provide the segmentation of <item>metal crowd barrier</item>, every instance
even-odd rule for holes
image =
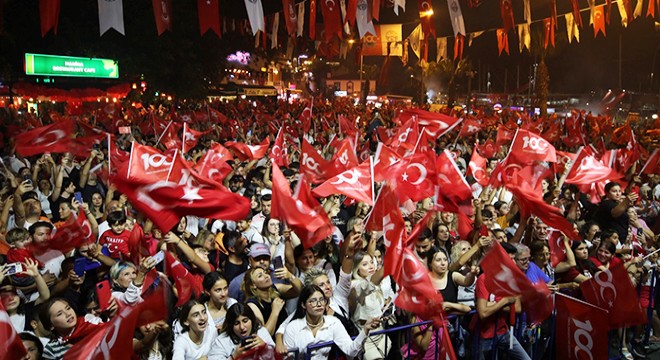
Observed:
[[[655,310],[655,303],[654,299],[658,291],[657,287],[659,283],[657,278],[658,274],[654,266],[651,275],[651,281],[649,293],[649,303],[647,309],[648,322],[644,328],[643,341],[640,345],[645,347],[649,346],[653,314]],[[410,351],[412,342],[411,331],[414,327],[431,324],[431,321],[422,321],[372,332],[368,337],[379,335],[389,335],[405,331],[406,340],[409,351],[401,354],[403,359],[410,359],[411,355]],[[475,360],[480,359],[479,319],[475,309],[462,316],[451,315],[446,319],[448,324],[453,321],[460,326],[461,320],[464,316],[471,315],[477,316],[476,327],[470,334],[472,341],[472,351],[471,358]],[[556,309],[547,321],[550,321],[550,336],[543,345],[547,345],[548,359],[555,359],[554,349]],[[514,335],[523,346],[523,333],[527,326],[526,317],[524,313],[516,317]],[[537,359],[540,355],[541,330],[540,325],[536,330],[534,344],[526,350],[532,359]],[[309,360],[313,351],[323,348],[334,346],[333,341],[309,345],[306,349],[304,359]],[[438,329],[434,329],[436,339],[433,359],[438,360],[443,333]],[[615,356],[609,358],[609,360],[622,359],[621,351],[626,340],[624,336],[617,336],[620,340],[617,347],[619,351]],[[385,354],[392,345],[390,337],[385,336]],[[492,352],[492,360],[500,357],[496,345]],[[612,347],[613,336],[609,336],[608,347]],[[295,348],[295,359],[299,357],[299,350]],[[335,355],[334,359],[338,359],[340,355]],[[624,329],[618,329],[611,332],[616,332]],[[636,345],[633,340],[632,345]]]

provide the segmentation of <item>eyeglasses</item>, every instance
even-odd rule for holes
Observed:
[[[314,306],[321,305],[325,305],[327,301],[325,298],[319,298],[315,299],[308,299],[307,304]]]
[[[530,257],[527,257],[523,258],[516,258],[516,260],[521,262],[524,263],[528,262],[530,261]]]

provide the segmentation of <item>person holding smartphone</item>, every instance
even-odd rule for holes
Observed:
[[[237,303],[228,308],[226,317],[219,335],[215,340],[208,354],[208,360],[225,360],[229,359],[236,360],[242,358],[246,352],[265,345],[273,349],[275,345],[268,331],[259,321],[250,307],[240,303]]]
[[[302,290],[293,319],[288,325],[284,334],[284,344],[289,349],[297,348],[304,353],[310,344],[333,341],[342,352],[350,357],[356,357],[363,351],[369,333],[380,326],[380,317],[374,317],[367,320],[356,338],[353,341],[340,321],[335,316],[325,315],[327,300],[322,289],[315,285],[308,285]],[[330,347],[324,347],[313,352],[310,358],[316,360],[327,359],[330,352]],[[370,358],[365,355],[365,359]]]

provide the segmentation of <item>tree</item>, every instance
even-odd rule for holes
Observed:
[[[468,73],[472,72],[472,66],[468,57],[459,60],[443,59],[438,62],[429,62],[426,72],[429,76],[437,76],[446,86],[448,98],[447,105],[449,107],[453,107],[458,97],[458,89],[459,81],[467,76]]]

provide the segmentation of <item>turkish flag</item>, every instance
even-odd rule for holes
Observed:
[[[318,197],[326,197],[335,194],[343,194],[357,201],[364,202],[369,205],[374,205],[373,186],[373,173],[371,157],[370,159],[357,166],[343,172],[329,179],[313,190],[313,194]]]
[[[370,231],[383,231],[383,220],[387,214],[394,209],[399,210],[399,203],[397,198],[393,191],[392,187],[388,184],[384,184],[378,195],[375,203],[365,222],[365,228]]]
[[[113,182],[121,192],[125,194],[136,208],[145,213],[162,231],[167,231],[177,224],[180,218],[187,215],[194,215],[207,218],[216,219],[236,220],[243,219],[249,212],[249,199],[231,192],[220,184],[199,175],[186,163],[179,157],[174,158],[173,167],[180,170],[171,172],[170,180],[146,181],[129,180],[126,176],[127,172],[126,168],[119,169],[118,174],[113,178]]]
[[[466,175],[471,175],[479,184],[483,186],[487,186],[489,180],[489,176],[486,171],[487,165],[487,159],[479,155],[475,148],[473,151],[467,170]]]
[[[416,118],[411,118],[404,123],[404,124],[400,126],[397,132],[391,140],[392,140],[389,146],[393,149],[399,154],[403,156],[406,152],[412,152],[416,144],[419,137],[419,133]]]
[[[221,25],[219,6],[219,0],[198,0],[198,15],[200,26],[200,35],[204,35],[209,29],[214,31],[218,37],[222,37],[220,25]]]
[[[144,302],[131,306],[122,306],[118,311],[117,315],[108,322],[102,324],[68,350],[64,356],[64,360],[89,360],[122,359],[129,358],[133,351],[133,341],[134,331],[139,327],[161,320],[166,320],[168,315],[165,287],[160,285],[153,293],[144,297]]]
[[[50,241],[46,243],[45,247],[47,248],[59,250],[63,253],[66,253],[76,248],[85,243],[87,239],[91,236],[93,241],[95,240],[88,222],[85,224],[87,225],[84,230],[77,218],[68,218],[70,219],[58,227],[56,227]]]
[[[382,214],[383,217],[374,219],[377,221],[381,220],[383,235],[383,240],[386,250],[383,260],[384,275],[392,275],[398,282],[398,275],[401,270],[401,264],[403,260],[403,253],[404,247],[403,243],[405,235],[405,227],[403,219],[398,206],[386,207],[389,204],[393,203],[397,204],[389,185],[386,185],[383,191],[383,199],[381,207],[376,215]]]
[[[485,143],[480,145],[480,144],[475,145],[475,147],[481,156],[482,156],[488,159],[489,158],[493,158],[497,152],[498,147],[492,139],[488,139]]]
[[[233,149],[236,157],[241,161],[252,160],[257,160],[263,158],[267,153],[270,145],[270,141],[267,137],[258,145],[248,145],[244,143],[231,141],[225,142],[225,146],[230,149]]]
[[[378,136],[379,140],[385,144],[390,144],[392,140],[393,141],[392,137],[396,134],[396,129],[390,128],[386,128],[383,126],[381,126],[375,129]]]
[[[325,41],[330,42],[335,33],[340,40],[342,37],[342,26],[341,15],[339,5],[339,1],[333,0],[321,0],[321,10],[323,18],[323,22],[325,26]]]
[[[526,166],[521,169],[517,170],[517,174],[528,183],[531,187],[537,193],[542,194],[542,180],[547,179],[553,176],[554,172],[553,168],[546,163],[542,162],[538,162]]]
[[[303,138],[302,149],[302,157],[300,165],[300,169],[301,173],[308,177],[313,184],[319,184],[326,180],[329,176],[329,174],[335,171],[332,163],[324,159],[308,141]]]
[[[524,129],[518,129],[511,146],[509,157],[521,164],[527,164],[536,161],[541,161],[556,162],[556,151],[553,145],[539,135]]]
[[[4,347],[0,355],[0,359],[5,359],[9,360],[14,359],[21,359],[27,355],[27,351],[23,345],[22,341],[18,336],[9,316],[3,305],[3,301],[0,301],[0,343]]]
[[[392,172],[393,176],[390,180],[393,185],[398,198],[401,202],[410,199],[416,202],[434,195],[436,181],[435,158],[434,153],[417,153],[403,159],[392,167]]]
[[[459,137],[469,136],[478,132],[481,131],[481,127],[482,125],[480,121],[474,118],[470,117],[464,121],[461,129],[459,133]]]
[[[427,132],[422,132],[418,141],[415,149],[415,153],[422,153],[431,152],[435,153],[435,139],[430,136]]]
[[[519,173],[514,175],[511,182],[505,185],[508,190],[511,191],[516,198],[520,208],[521,215],[525,217],[533,214],[537,216],[546,224],[564,233],[572,239],[579,239],[579,233],[575,230],[573,226],[563,215],[560,209],[548,204],[542,199],[542,195],[537,191],[533,189],[529,183]]]
[[[513,8],[512,4],[512,0],[500,0],[500,5],[501,15],[503,26],[503,30],[505,33],[514,28],[515,23],[514,20]]]
[[[338,118],[339,125],[340,131],[343,134],[348,137],[355,137],[355,135],[359,133],[359,129],[355,126],[355,123],[350,120],[345,116],[343,115],[339,115]]]
[[[561,232],[556,230],[549,231],[548,241],[548,245],[550,249],[552,266],[555,267],[562,261],[566,258],[566,249],[564,245],[563,236]]]
[[[275,163],[279,166],[283,166],[288,167],[290,163],[288,156],[288,150],[285,145],[284,132],[280,130],[277,135],[277,136],[269,153],[269,158],[273,159]]]
[[[219,111],[211,107],[207,107],[208,110],[210,114],[211,121],[216,124],[220,123],[223,124],[227,123],[228,119],[228,117]]]
[[[75,131],[75,121],[68,119],[63,121],[54,123],[50,125],[40,127],[20,134],[15,137],[15,149],[18,154],[25,157],[40,154],[47,152],[58,153],[68,152],[71,138]]]
[[[400,113],[398,117],[401,122],[405,122],[415,116],[420,127],[421,127],[433,137],[436,138],[441,136],[452,130],[456,126],[464,119],[451,116],[445,114],[432,112],[419,109],[407,109]]]
[[[170,121],[158,140],[156,144],[161,143],[169,150],[180,149],[182,146],[181,140],[178,135],[178,131],[182,128],[183,125],[175,123]]]
[[[660,173],[660,149],[656,149],[649,157],[647,161],[643,167],[641,171],[641,173],[648,174],[656,174]]]
[[[448,150],[444,150],[436,160],[437,184],[439,188],[437,195],[437,203],[441,206],[442,210],[455,213],[464,212],[468,215],[472,213],[471,198],[472,200],[472,190],[460,171],[457,166]]]
[[[194,168],[200,176],[201,176],[221,184],[224,179],[233,169],[227,162],[228,161],[234,159],[230,151],[220,144],[213,145],[197,163]]]
[[[164,268],[165,273],[170,277],[174,279],[175,285],[178,293],[178,300],[175,306],[179,307],[186,303],[193,295],[197,298],[203,293],[203,288],[201,282],[196,279],[169,251],[165,251]]]
[[[172,11],[171,0],[152,0],[153,10],[154,8],[154,14],[157,30],[159,36],[166,31],[172,31]]]
[[[431,281],[427,267],[421,263],[419,259],[410,248],[403,248],[402,255],[398,271],[393,277],[396,283],[401,284],[402,289],[405,289],[408,293],[406,298],[400,300],[397,298],[394,303],[400,307],[417,315],[426,320],[433,320],[436,326],[444,326],[446,316],[442,308],[443,299],[441,294],[435,289]]]
[[[292,196],[289,183],[286,179],[277,165],[272,166],[272,197],[271,218],[282,219],[301,240],[304,248],[311,249],[315,244],[332,235],[333,230],[333,226],[324,210],[316,199],[311,194],[310,188],[303,175],[299,178],[296,190],[296,197]]]
[[[379,141],[374,160],[374,179],[376,182],[380,182],[392,177],[390,171],[393,165],[400,161],[401,157],[395,152],[381,142]]]
[[[607,312],[602,309],[558,292],[555,297],[556,305],[556,321],[555,326],[557,359],[577,360],[608,359],[608,347],[602,345],[608,343],[607,318]]]
[[[190,128],[187,123],[184,123],[183,128],[183,142],[182,153],[185,153],[196,146],[200,138],[209,132],[211,130],[202,132]]]
[[[43,38],[52,28],[56,36],[59,22],[60,6],[61,0],[39,0],[39,10],[41,26],[41,34]]]
[[[297,21],[298,23],[297,15],[297,11],[295,7],[295,0],[282,0],[283,6],[283,13],[285,20],[288,36],[295,36],[297,29]]]
[[[556,142],[560,140],[560,132],[559,123],[557,122],[552,122],[548,127],[543,133],[541,136],[546,140],[550,142]]]
[[[357,16],[357,12],[358,0],[347,0],[346,12],[345,19],[344,23],[348,23],[351,27],[355,25],[355,23]]]
[[[353,141],[349,136],[340,141],[339,144],[338,149],[335,153],[330,161],[334,167],[334,171],[333,171],[328,175],[333,176],[352,168],[358,165],[358,160]]]
[[[569,153],[570,152],[557,151],[557,161],[555,164],[555,173],[559,174],[563,174],[565,172],[566,168],[566,167],[570,162],[574,162],[577,156],[577,154]]]
[[[594,277],[580,284],[580,288],[587,302],[604,309],[608,311],[609,329],[633,326],[646,323],[648,319],[645,312],[641,307],[637,293],[637,291],[631,282],[626,269],[623,264],[621,264],[606,270],[598,272]]]
[[[624,177],[594,157],[591,151],[587,148],[581,148],[577,155],[573,165],[566,178],[565,182],[569,184],[587,185],[608,180],[612,181]]]
[[[530,281],[515,264],[499,243],[495,242],[492,248],[484,258],[480,264],[484,272],[486,287],[496,295],[501,297],[521,295],[521,298],[524,309],[529,316],[531,322],[538,323],[548,318],[552,312],[552,302],[551,295],[545,283],[542,282],[536,285],[532,285]]]
[[[128,171],[125,175],[128,180],[138,181],[144,183],[148,183],[166,179],[173,171],[174,159],[173,155],[168,154],[164,154],[152,147],[133,142],[128,165]]]

